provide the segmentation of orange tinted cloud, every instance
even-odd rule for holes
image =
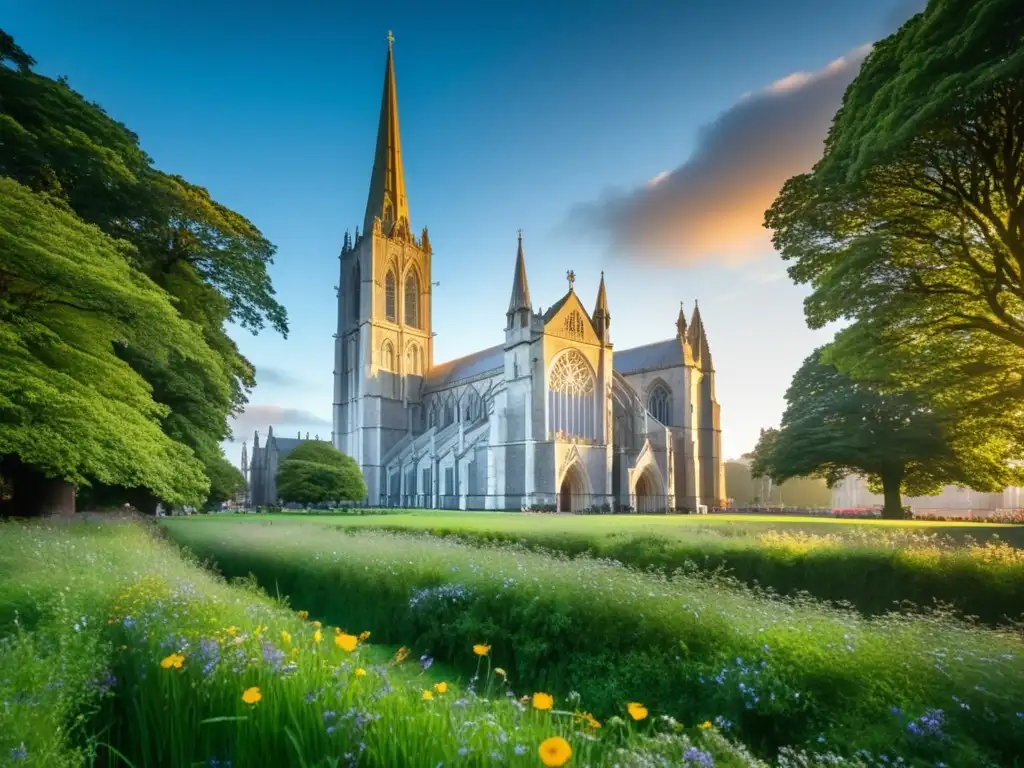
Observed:
[[[687,162],[671,171],[665,171],[630,192],[606,194],[601,200],[578,207],[571,216],[606,235],[611,254],[676,264],[709,261],[735,263],[763,253],[771,247],[769,232],[763,228],[763,216],[788,178],[809,170],[820,157],[831,121],[870,46],[863,46],[811,73],[795,72],[756,92],[747,94],[702,130],[695,151]]]

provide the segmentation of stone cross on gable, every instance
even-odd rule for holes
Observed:
[[[572,292],[574,283],[576,278],[575,274],[573,270],[568,270],[566,274],[569,285],[570,292],[571,290]]]

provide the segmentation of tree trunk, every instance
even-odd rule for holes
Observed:
[[[75,498],[76,487],[61,478],[50,478],[34,467],[23,463],[16,459],[8,459],[4,464],[2,470],[11,487],[11,499],[8,505],[9,514],[20,517],[30,517],[64,515],[74,515],[76,510]]]
[[[903,513],[902,496],[901,492],[904,470],[902,466],[883,472],[881,476],[883,488],[884,504],[881,517],[888,519],[903,519]]]

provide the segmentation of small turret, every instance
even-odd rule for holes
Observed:
[[[592,321],[596,332],[600,340],[605,344],[609,343],[610,313],[608,307],[604,275],[602,270],[595,308],[592,314]]]
[[[529,319],[532,313],[532,307],[528,285],[522,239],[522,231],[519,229],[518,240],[518,247],[515,266],[513,284],[507,316],[507,329],[518,327],[529,327]]]
[[[695,360],[702,371],[713,371],[710,349],[697,302],[695,299],[695,307],[690,322],[688,332],[688,339]]]
[[[677,329],[677,337],[685,341],[687,337],[687,322],[685,316],[684,304],[681,300],[679,312],[676,323]]]

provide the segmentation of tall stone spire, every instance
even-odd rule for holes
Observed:
[[[392,46],[394,38],[389,31],[383,91],[377,140],[363,229],[367,234],[373,231],[375,218],[381,219],[383,232],[389,236],[397,226],[396,233],[408,235],[410,231],[408,206],[406,196],[400,139],[397,95]]]
[[[598,336],[603,342],[608,343],[608,333],[610,325],[610,313],[608,307],[604,275],[602,270],[597,298],[592,316],[592,321]]]
[[[695,306],[690,322],[690,326],[688,330],[688,338],[695,360],[699,363],[701,370],[709,371],[713,369],[709,345],[696,299]]]
[[[514,327],[514,319],[518,314],[522,318],[520,325],[525,326],[532,311],[532,306],[529,292],[522,240],[522,230],[518,232],[518,245],[510,303],[507,313],[509,329]]]

